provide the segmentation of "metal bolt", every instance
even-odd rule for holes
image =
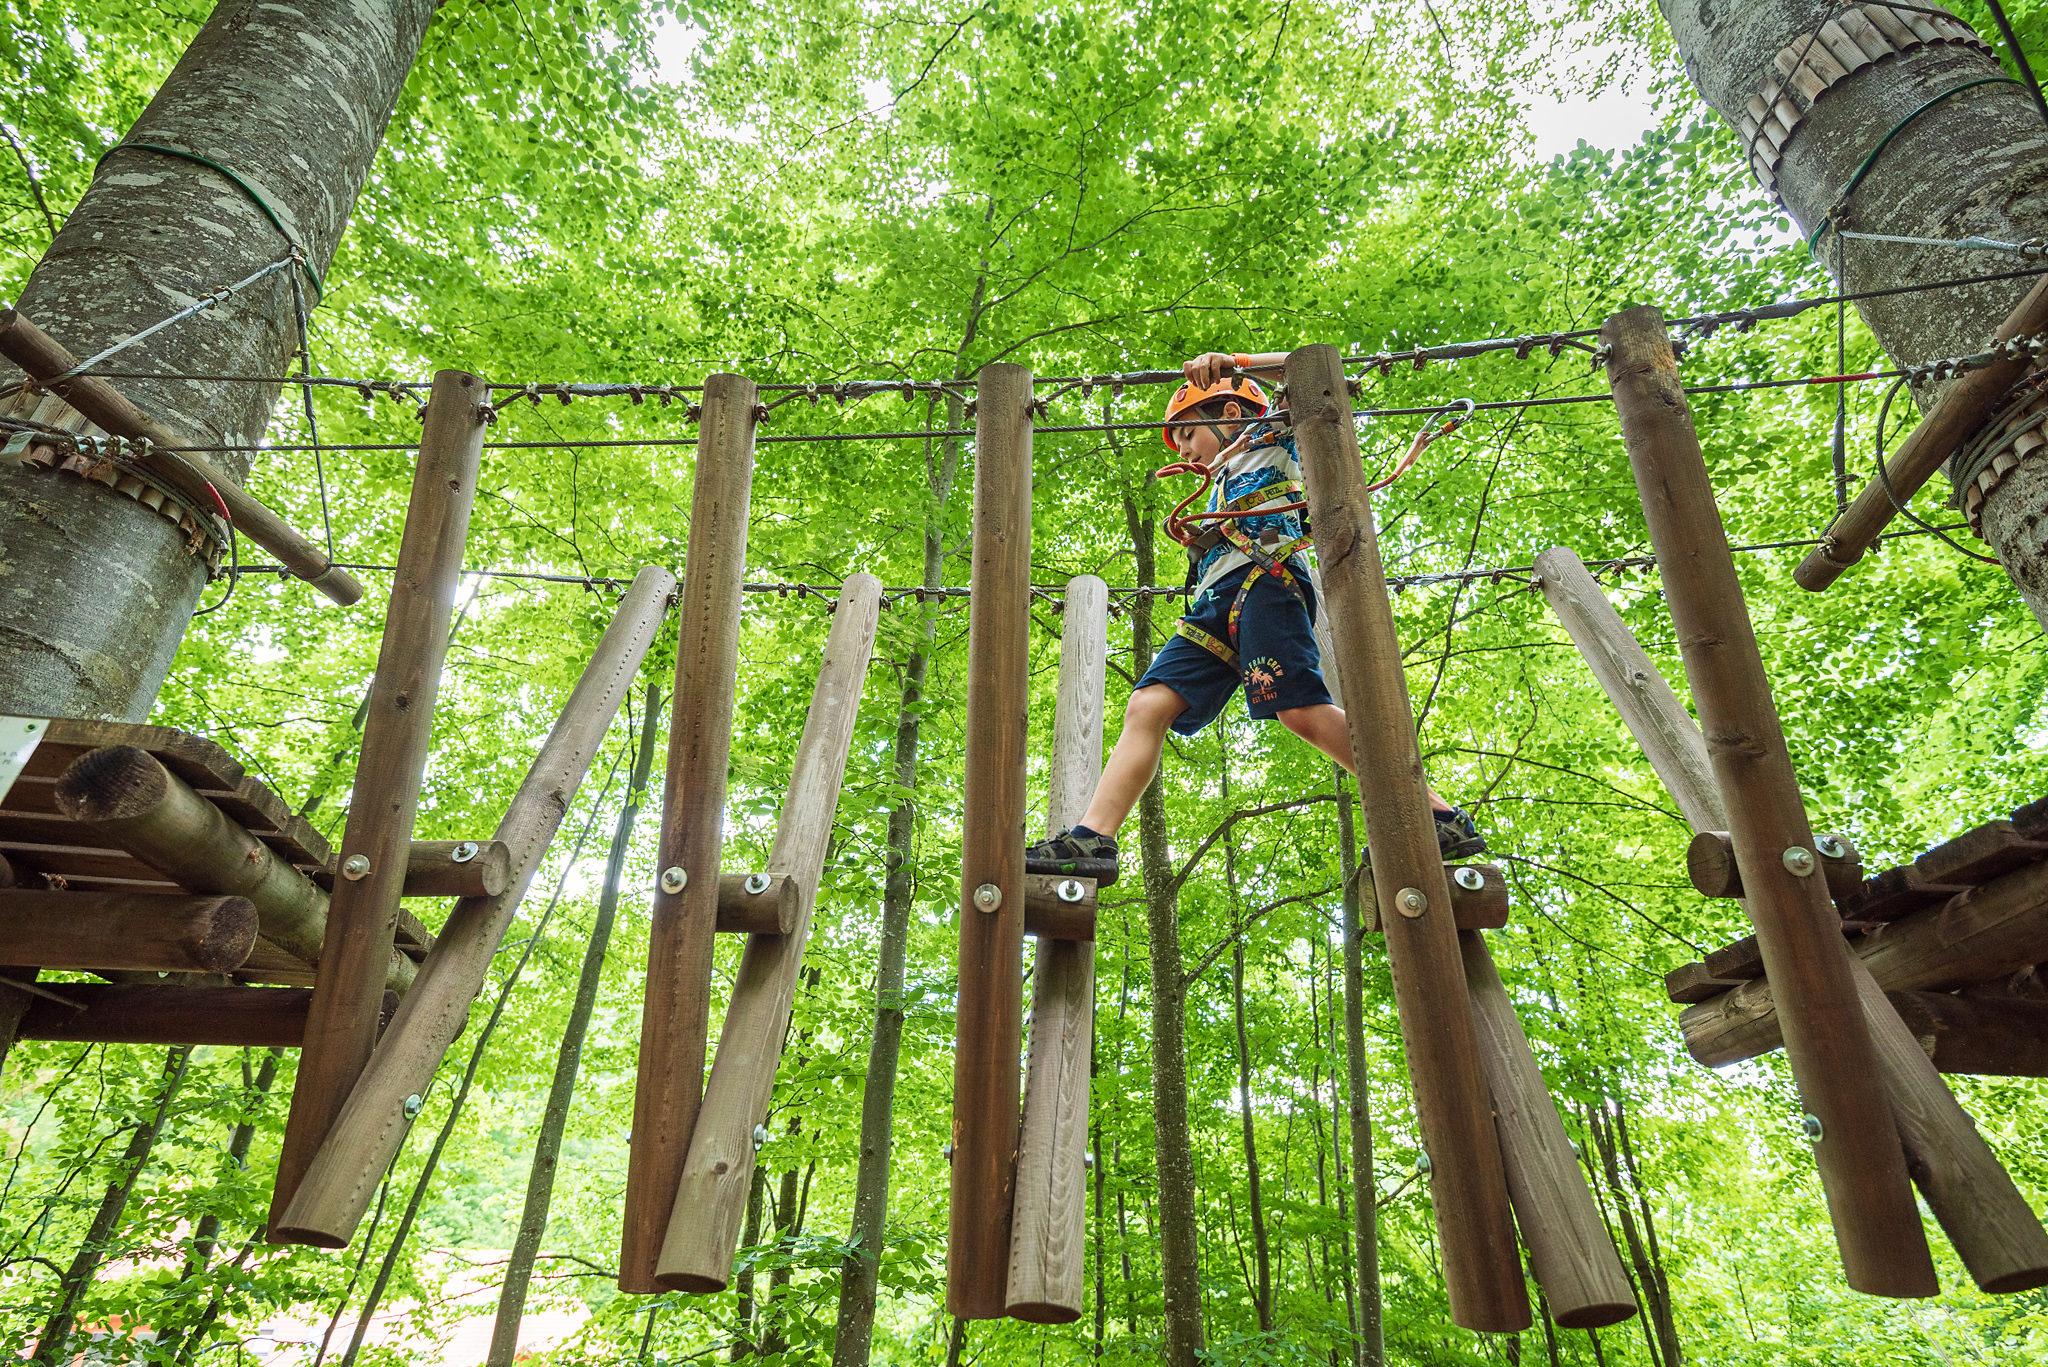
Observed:
[[[662,871],[659,882],[662,890],[668,894],[677,894],[684,890],[687,885],[687,872],[680,866],[670,866]]]
[[[1092,1153],[1084,1155],[1084,1167],[1089,1170],[1093,1170],[1095,1166],[1095,1157]]]
[[[1055,891],[1059,900],[1068,903],[1077,903],[1083,900],[1086,888],[1076,879],[1064,879],[1057,884]]]
[[[1782,861],[1786,869],[1795,875],[1803,878],[1811,875],[1815,870],[1816,862],[1812,853],[1803,847],[1793,846],[1783,852]]]
[[[770,878],[765,872],[756,872],[749,875],[744,882],[744,890],[749,895],[759,895],[767,890],[770,884]]]
[[[1824,1126],[1818,1117],[1810,1113],[1802,1115],[1801,1127],[1806,1139],[1811,1143],[1816,1145],[1822,1140],[1824,1133]]]
[[[469,862],[475,858],[479,851],[479,845],[472,841],[463,841],[456,845],[451,853],[451,861],[455,863],[464,863]]]
[[[423,1107],[423,1098],[418,1094],[410,1094],[403,1101],[403,1112],[406,1118],[415,1117]]]
[[[1580,1144],[1575,1140],[1567,1140],[1576,1159],[1583,1159],[1583,1150]]]
[[[995,913],[1002,904],[1002,893],[1000,888],[992,883],[985,883],[977,887],[973,895],[973,903],[977,909],[985,913]]]
[[[756,1151],[765,1145],[770,1136],[765,1124],[757,1124],[752,1133],[753,1144]]]
[[[954,1153],[954,1146],[950,1141],[942,1145],[941,1153],[943,1158],[950,1164]]]
[[[1429,1174],[1433,1169],[1433,1163],[1426,1150],[1420,1153],[1417,1162],[1416,1169],[1419,1174]]]
[[[1405,917],[1412,919],[1421,917],[1428,910],[1428,901],[1426,896],[1420,889],[1412,888],[1402,888],[1397,894],[1395,900],[1397,910]]]
[[[1825,834],[1815,837],[1815,847],[1819,854],[1826,858],[1833,859],[1845,858],[1847,854],[1847,847],[1839,837],[1831,834]]]
[[[1453,878],[1459,887],[1474,891],[1482,890],[1485,885],[1484,875],[1477,869],[1470,866],[1459,866],[1454,870]]]
[[[341,870],[344,877],[351,881],[358,881],[367,876],[371,868],[371,862],[367,856],[359,854],[349,857],[343,864]]]

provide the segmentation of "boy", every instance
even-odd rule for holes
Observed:
[[[1193,603],[1130,696],[1123,727],[1082,822],[1026,850],[1026,871],[1094,878],[1105,887],[1118,877],[1116,833],[1161,761],[1167,729],[1191,737],[1216,718],[1242,682],[1252,719],[1274,718],[1355,775],[1345,713],[1335,706],[1321,677],[1312,627],[1316,605],[1315,580],[1300,553],[1307,545],[1300,464],[1291,430],[1257,421],[1270,407],[1254,376],[1280,373],[1286,353],[1240,354],[1206,353],[1183,364],[1185,382],[1168,402],[1164,422],[1204,418],[1201,427],[1164,427],[1165,443],[1185,460],[1216,472],[1207,510],[1247,514],[1236,518],[1199,520],[1190,548]],[[1468,815],[1430,790],[1443,858],[1466,858],[1487,849]]]

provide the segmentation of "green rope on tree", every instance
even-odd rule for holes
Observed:
[[[171,146],[139,142],[121,142],[111,147],[95,162],[95,173],[108,157],[121,150],[140,150],[171,156],[204,166],[220,174],[245,194],[277,229],[289,246],[298,254],[299,262],[315,290],[314,307],[324,294],[324,284],[312,263],[311,254],[286,225],[280,213],[267,197],[231,168],[202,155]]]

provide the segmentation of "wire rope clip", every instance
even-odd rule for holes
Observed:
[[[974,906],[983,913],[994,913],[1000,908],[1003,899],[1001,890],[995,883],[984,883],[976,888],[972,898]]]
[[[665,868],[660,875],[659,884],[664,893],[677,894],[683,891],[687,885],[687,871],[678,865]]]
[[[1428,898],[1420,889],[1410,887],[1401,889],[1394,898],[1396,910],[1403,916],[1410,919],[1421,918],[1428,909]]]

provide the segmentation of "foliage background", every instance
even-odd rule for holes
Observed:
[[[1677,315],[1819,291],[1825,284],[1686,84],[1652,7],[1580,0],[1539,12],[1486,0],[1389,7],[1334,0],[1218,5],[822,0],[741,6],[450,0],[434,24],[316,315],[315,355],[329,374],[414,377],[454,364],[500,379],[695,382],[718,368],[776,381],[964,377],[1000,358],[1051,376],[1169,367],[1189,354],[1335,341],[1367,351],[1585,326],[1638,301]],[[1735,909],[1699,900],[1681,876],[1685,826],[1541,603],[1514,575],[1414,590],[1396,601],[1434,781],[1472,804],[1515,884],[1516,918],[1492,943],[1575,1136],[1595,1102],[1626,1108],[1638,1174],[1602,1196],[1652,1211],[1688,1354],[1714,1364],[2015,1362],[2048,1352],[2048,1299],[1975,1295],[1936,1233],[1948,1294],[1917,1305],[1845,1293],[1781,1062],[1706,1073],[1684,1057],[1660,975],[1737,934]],[[959,600],[884,614],[796,1023],[803,1062],[784,1066],[765,1164],[806,1173],[803,1236],[753,1258],[793,1266],[787,1362],[826,1361],[852,1193],[901,667],[929,614],[937,633],[919,777],[915,910],[877,1361],[943,1360],[943,1246],[965,618]],[[1897,542],[1825,598],[1792,589],[1793,550],[1737,557],[1817,825],[1850,832],[1875,866],[2047,792],[2039,632],[2001,575],[1922,539]],[[1248,910],[1287,898],[1246,940],[1252,1094],[1276,1264],[1279,1330],[1255,1328],[1227,951],[1190,986],[1189,1057],[1212,1361],[1320,1362],[1346,1340],[1335,952],[1338,863],[1332,806],[1326,802],[1243,826],[1232,879],[1212,854],[1180,898],[1190,966]],[[495,1033],[386,1303],[409,1307],[407,1358],[493,1297],[443,1298],[449,1279],[509,1247],[548,1070],[573,987],[632,729],[620,720],[500,961],[541,936]],[[283,1105],[251,1095],[239,1051],[199,1049],[83,1322],[175,1328],[222,1286],[221,1345],[361,1301],[355,1257],[253,1244],[231,1281],[180,1274],[194,1219],[214,1211],[233,1250],[260,1226]],[[153,719],[213,734],[331,832],[345,819],[353,712],[376,658],[375,607],[333,611],[301,588],[252,577],[192,629]],[[1594,561],[1648,550],[1610,410],[1593,404],[1490,411],[1381,503],[1391,572],[1520,567],[1555,543]],[[205,14],[191,1],[9,0],[0,117],[15,154],[0,158],[0,286],[12,290]],[[679,1361],[736,1333],[734,1297],[648,1302],[611,1292],[656,822],[642,822],[569,1134],[541,1286],[592,1315],[554,1362]],[[161,1050],[22,1044],[0,1078],[0,1318],[30,1335],[164,1064]],[[471,837],[491,828],[611,610],[609,588],[477,578],[444,681],[421,833]],[[916,584],[926,525],[939,527],[947,582],[963,584],[969,473],[943,506],[930,496],[924,441],[762,444],[750,528],[750,578],[821,584],[860,568]],[[692,450],[675,445],[493,450],[469,563],[501,571],[627,577],[643,562],[683,568]],[[1097,962],[1101,1218],[1089,1231],[1105,1361],[1150,1362],[1158,1340],[1144,922],[1134,876],[1109,900]],[[1436,1364],[1513,1359],[1446,1322],[1384,957],[1369,944],[1367,1021],[1391,1355]],[[1829,517],[1828,389],[1700,397],[1696,411],[1735,543],[1811,537]],[[749,596],[726,867],[752,868],[765,852],[826,625],[816,598]],[[1162,509],[1154,439],[1137,431],[1040,435],[1035,445],[1034,580],[1133,579],[1123,498]],[[1166,792],[1177,860],[1236,807],[1330,791],[1330,767],[1286,734],[1238,717],[1168,753]],[[1657,89],[1664,122],[1631,149],[1533,159],[1524,106],[1578,52],[1581,96],[1628,71]],[[1582,359],[1537,353],[1386,373],[1366,401],[1401,406],[1596,392]],[[343,559],[390,564],[411,472],[404,452],[339,452],[325,466]],[[1836,371],[1832,318],[1820,311],[1698,346],[1685,371],[1697,383]],[[688,437],[680,406],[515,404],[493,432],[502,441]],[[2037,1202],[2048,1182],[2034,1082],[1962,1080],[1962,1097]],[[947,413],[892,399],[779,407],[765,434],[942,427]],[[1098,1352],[1095,1323],[976,1326],[969,1360],[1077,1362]],[[322,392],[321,437],[340,444],[408,441],[410,409]],[[1637,1326],[1524,1338],[1517,1351],[1574,1363],[1655,1361]],[[1622,614],[1684,691],[1653,572],[1609,580]],[[283,453],[259,465],[254,491],[303,527],[320,521],[311,460]],[[1048,424],[1146,420],[1160,393],[1059,397]],[[1044,753],[1061,623],[1037,614],[1032,729]],[[417,1123],[440,1127],[481,1010]],[[1129,618],[1112,620],[1111,716],[1129,685]],[[1875,394],[1851,391],[1851,455],[1867,460]],[[252,1115],[259,1131],[246,1171],[225,1159],[228,1127]],[[1405,419],[1367,427],[1369,461],[1406,444]],[[393,1210],[413,1190],[424,1134],[391,1174]],[[1879,360],[1850,314],[1848,369]],[[2031,46],[2048,8],[2011,5]],[[287,404],[275,439],[304,435]]]

